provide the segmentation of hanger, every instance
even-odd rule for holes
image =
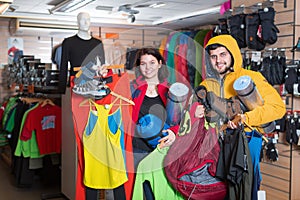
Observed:
[[[110,94],[116,97],[118,97],[110,104],[116,105],[118,105],[114,103],[119,99],[124,101],[128,103],[129,104],[125,104],[123,103],[119,105],[135,105],[135,103],[131,100],[123,96],[112,91],[111,90]],[[89,98],[88,99],[84,99],[81,103],[80,101],[79,107],[90,106],[89,104],[85,104],[88,102],[93,99]]]
[[[117,97],[126,102],[130,104],[131,105],[135,105],[135,103],[131,100],[123,96],[112,91],[109,93],[111,94],[116,97]]]
[[[233,10],[232,12],[231,10],[231,16],[234,11],[234,15],[244,14],[245,9],[245,5],[240,5],[239,7],[235,7]]]
[[[273,1],[269,0],[270,1],[266,1],[262,2],[262,8],[266,8],[273,7]]]
[[[45,99],[38,98],[24,97],[19,97],[20,100],[28,104],[34,103],[38,102],[39,103],[43,101]]]
[[[43,107],[48,104],[52,106],[55,106],[55,104],[52,100],[48,99],[44,99],[41,103],[41,107]]]
[[[79,107],[83,107],[90,106],[90,102],[94,102],[91,98],[87,98],[85,99],[79,103]]]
[[[124,74],[125,69],[125,65],[123,64],[115,64],[107,66],[107,69],[111,69],[113,74],[118,74],[120,77],[123,72]]]
[[[256,129],[251,126],[245,122],[243,122],[246,126],[252,130],[252,131],[255,130],[259,133],[260,136],[261,134],[262,139],[267,143],[268,143],[268,139]]]

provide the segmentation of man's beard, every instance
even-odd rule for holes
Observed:
[[[226,74],[229,70],[232,71],[230,66],[226,66],[225,70],[222,72],[220,72],[220,75],[222,75]]]

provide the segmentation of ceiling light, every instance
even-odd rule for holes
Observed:
[[[167,5],[163,2],[159,2],[157,3],[155,3],[148,6],[151,8],[157,8]]]
[[[129,14],[131,15],[128,15],[127,22],[130,23],[134,23],[135,21],[135,16],[133,14]]]
[[[163,18],[159,20],[153,22],[152,24],[155,25],[164,23],[174,21],[179,20],[196,16],[199,16],[209,14],[216,14],[220,12],[220,6],[215,6],[217,7],[214,7],[206,9],[193,12],[192,12],[188,14],[183,15],[179,15],[175,17],[167,18]]]
[[[49,10],[50,14],[54,13],[55,12],[71,12],[76,10],[96,0],[66,0],[62,2],[55,6],[51,9]]]
[[[10,4],[14,1],[12,0],[2,0],[4,1],[0,1],[0,15],[4,14],[10,6]]]
[[[9,3],[1,3],[0,6],[0,15],[4,14],[6,12],[10,5]]]
[[[0,0],[0,4],[5,3],[9,3],[9,4],[13,3],[13,0]]]

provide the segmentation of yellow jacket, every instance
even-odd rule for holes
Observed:
[[[259,106],[250,111],[244,113],[246,117],[246,121],[249,125],[253,127],[257,127],[263,124],[279,119],[283,117],[286,111],[285,105],[282,99],[276,90],[267,81],[260,72],[256,72],[242,68],[243,60],[240,50],[236,41],[232,36],[228,35],[220,35],[210,39],[206,46],[206,47],[212,44],[220,44],[226,47],[231,54],[234,62],[233,67],[233,71],[228,74],[221,80],[214,72],[212,68],[209,60],[209,56],[207,56],[206,65],[207,78],[200,84],[203,85],[207,88],[208,91],[213,91],[219,96],[225,98],[229,98],[237,95],[233,87],[233,84],[236,79],[244,75],[250,76],[262,98],[264,103],[262,106]]]

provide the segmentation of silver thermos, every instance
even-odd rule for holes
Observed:
[[[189,90],[187,86],[182,83],[177,82],[175,83],[174,83],[170,86],[168,96],[166,107],[167,115],[167,121],[166,119],[167,124],[171,126],[178,125],[180,122],[183,112],[186,102],[188,96],[188,92]]]
[[[239,98],[247,108],[248,110],[252,110],[258,106],[262,106],[264,104],[263,100],[250,76],[245,75],[240,77],[236,80],[235,81],[233,85],[234,90],[237,92]],[[275,121],[273,121],[268,123],[261,125],[265,133],[270,133],[274,131],[276,126]]]

